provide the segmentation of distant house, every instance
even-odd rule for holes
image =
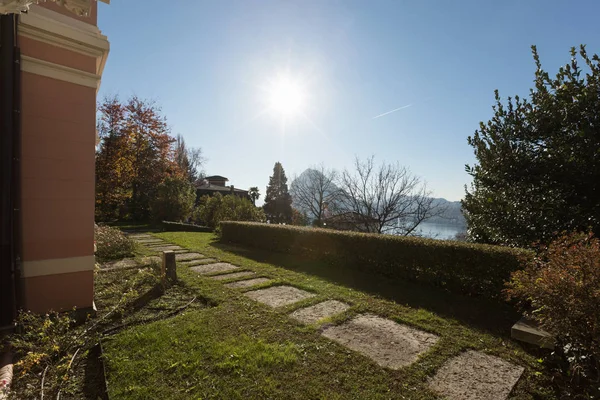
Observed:
[[[196,198],[198,199],[202,196],[207,195],[211,196],[217,193],[221,193],[223,195],[228,195],[232,194],[242,198],[251,199],[247,190],[236,189],[233,185],[226,186],[226,182],[230,180],[225,177],[217,175],[213,176],[209,176],[200,181],[196,187]]]

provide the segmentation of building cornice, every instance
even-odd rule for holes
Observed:
[[[28,12],[31,5],[47,1],[45,0],[0,0],[0,14],[18,14]],[[48,0],[63,6],[70,11],[80,16],[85,16],[89,15],[91,5],[93,0]],[[109,4],[109,0],[99,0]]]
[[[29,13],[21,15],[19,26],[19,34],[25,37],[81,54],[92,57],[96,60],[96,70],[94,75],[99,79],[102,75],[110,47],[107,37],[103,35],[97,27],[41,7],[31,8]],[[73,74],[56,73],[57,68],[45,66],[37,65],[34,71],[47,71],[43,75],[48,76],[51,69],[54,78],[72,76]],[[90,75],[86,75],[86,79],[76,79],[76,83],[85,82],[84,86],[90,86]],[[98,82],[94,87],[100,87]]]

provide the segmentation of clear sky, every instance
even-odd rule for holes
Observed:
[[[112,0],[110,5],[100,3],[99,26],[112,44],[99,96],[118,95],[124,100],[132,94],[158,102],[174,133],[181,133],[189,145],[201,147],[207,158],[206,173],[226,176],[239,189],[258,185],[263,195],[275,161],[282,162],[289,180],[310,166],[321,162],[335,169],[351,167],[354,156],[365,157],[374,154],[379,161],[400,162],[427,181],[435,196],[459,201],[469,180],[463,165],[474,162],[473,153],[466,140],[477,128],[479,121],[491,118],[494,88],[503,96],[528,94],[535,70],[529,46],[536,43],[545,69],[552,74],[569,59],[569,47],[585,43],[589,53],[600,53],[600,1],[483,1],[371,0],[351,1],[290,1]],[[301,107],[285,117],[273,110],[273,86],[284,80],[299,93]]]

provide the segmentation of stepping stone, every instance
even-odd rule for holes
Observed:
[[[240,268],[228,263],[215,263],[213,264],[200,265],[189,268],[192,270],[200,274],[205,274],[221,272],[232,271]]]
[[[268,278],[256,278],[252,279],[233,282],[225,284],[223,285],[229,288],[246,288],[268,282],[272,282],[272,280]]]
[[[161,257],[155,256],[149,256],[147,257],[143,257],[141,260],[142,264],[144,265],[153,264],[151,263],[161,264],[162,262]]]
[[[271,307],[276,307],[285,306],[315,296],[315,294],[290,286],[276,286],[268,288],[243,293],[248,297]]]
[[[513,364],[494,356],[471,350],[449,360],[441,367],[429,382],[429,387],[434,391],[451,400],[502,400],[507,399],[512,389],[519,379],[525,368]]]
[[[161,251],[176,250],[182,250],[183,248],[179,246],[175,245],[168,245],[170,246],[165,246],[151,247],[150,249],[154,251],[163,252]]]
[[[149,248],[159,247],[166,246],[174,246],[175,244],[170,243],[163,241],[159,242],[153,243],[143,243],[143,245]]]
[[[140,239],[138,240],[134,239],[135,242],[146,245],[153,244],[158,244],[167,243],[163,240],[158,238],[153,238],[155,239]]]
[[[324,302],[308,307],[297,310],[290,314],[291,317],[300,321],[306,324],[314,324],[320,320],[346,311],[350,306],[342,302],[335,300],[329,300]]]
[[[186,253],[176,254],[176,261],[182,261],[193,260],[203,258],[205,258],[205,256],[199,253],[191,252],[190,253]]]
[[[210,279],[217,280],[221,280],[232,279],[241,277],[245,277],[255,275],[255,272],[249,271],[241,271],[243,272],[239,272],[222,275],[211,276]]]
[[[126,258],[126,259],[119,260],[105,263],[100,266],[101,269],[112,269],[133,268],[138,266],[138,264],[135,260],[135,259],[130,258]]]
[[[191,266],[208,264],[210,263],[214,263],[218,262],[218,260],[211,258],[199,258],[201,259],[197,259],[190,261],[188,261],[180,262],[181,265],[191,267]]]
[[[180,254],[187,253],[190,251],[186,249],[182,249],[180,250],[175,250],[174,253],[176,254]]]
[[[416,361],[419,355],[425,352],[439,340],[438,336],[370,314],[362,314],[340,325],[327,328],[321,333],[326,337],[335,341],[370,358],[380,366],[395,369],[407,366]]]
[[[140,239],[151,238],[155,238],[155,236],[148,234],[129,234],[128,237],[132,239]]]

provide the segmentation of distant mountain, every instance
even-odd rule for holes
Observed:
[[[449,201],[443,198],[433,198],[433,205],[445,209],[445,210],[441,215],[427,220],[426,222],[438,224],[446,224],[466,227],[466,221],[462,213],[460,201]],[[292,206],[302,213],[310,214],[310,212],[307,208],[302,206],[298,199],[298,194],[296,190],[294,181],[300,181],[308,179],[309,173],[316,171],[309,169],[304,171],[291,182],[290,188],[290,192],[293,201]],[[334,184],[330,192],[325,193],[325,198],[331,195],[333,191],[339,190]],[[337,212],[342,212],[345,210],[337,208]]]
[[[466,226],[466,221],[462,212],[462,207],[460,201],[449,201],[445,199],[441,198],[435,198],[432,204],[438,207],[445,208],[445,211],[439,216],[428,219],[427,222],[433,223],[444,224],[450,224],[457,225]]]

